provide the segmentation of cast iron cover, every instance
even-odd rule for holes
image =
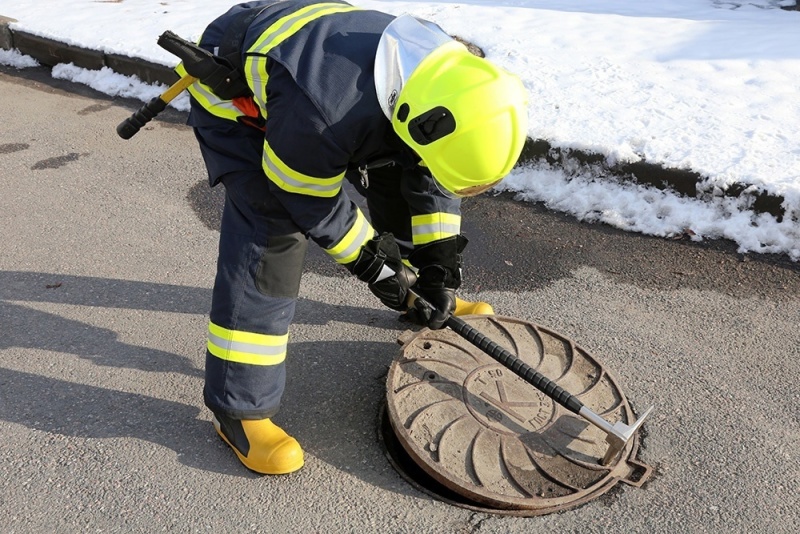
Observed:
[[[639,487],[649,476],[652,468],[636,460],[637,435],[608,467],[599,464],[607,449],[604,433],[561,406],[449,329],[434,331],[424,329],[418,333],[406,332],[398,341],[404,346],[390,368],[387,381],[387,409],[391,425],[404,450],[427,474],[465,498],[495,509],[526,510],[529,515],[540,515],[573,507],[599,496],[621,481]],[[606,368],[570,340],[542,326],[507,317],[468,316],[461,318],[577,397],[588,407],[612,423],[621,420],[630,425],[636,418],[621,389]]]

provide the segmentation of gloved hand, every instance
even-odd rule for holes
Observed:
[[[413,309],[407,313],[407,319],[416,323],[426,325],[432,329],[440,329],[456,308],[456,300],[455,291],[461,284],[461,254],[467,243],[467,238],[459,235],[430,243],[416,248],[409,258],[412,264],[419,268],[418,279],[412,288],[416,292],[434,308],[432,309],[417,301]]]
[[[417,282],[412,288],[426,303],[419,300],[415,301],[414,310],[409,310],[409,317],[416,322],[423,324],[434,330],[442,328],[447,320],[456,308],[456,300],[455,289],[448,286],[447,282],[450,277],[445,267],[434,265],[423,268],[420,272]]]
[[[391,234],[385,233],[372,239],[363,246],[357,259],[346,267],[361,280],[367,282],[371,291],[388,307],[402,312],[407,309],[407,296],[408,288],[413,284],[416,277],[415,273],[405,265],[402,261],[398,245]]]

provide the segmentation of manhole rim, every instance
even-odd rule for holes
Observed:
[[[609,483],[601,492],[595,493],[580,500],[575,500],[568,506],[559,506],[536,508],[493,508],[480,502],[472,501],[467,502],[468,496],[459,495],[463,500],[456,500],[432,489],[409,473],[394,450],[399,448],[402,454],[406,455],[409,461],[414,461],[397,438],[388,413],[388,404],[385,400],[380,406],[378,414],[377,431],[377,438],[380,446],[389,463],[402,479],[418,491],[436,500],[446,504],[477,512],[503,516],[526,517],[534,517],[567,511],[584,505],[604,495],[616,486],[618,482],[627,482],[620,479],[613,483]],[[418,462],[414,462],[416,467],[423,471],[424,476],[429,477],[433,483],[440,485],[450,492],[458,493],[444,485],[429,474]],[[385,426],[389,427],[395,442],[393,447],[387,443]],[[648,470],[644,478],[649,477],[649,466],[641,465]],[[629,485],[639,486],[639,483]]]
[[[608,468],[598,465],[596,471],[607,471],[598,480],[584,488],[576,489],[573,493],[559,497],[538,497],[516,498],[504,495],[502,500],[472,484],[456,484],[447,477],[447,472],[441,472],[425,458],[423,451],[414,440],[401,439],[395,424],[401,420],[393,403],[389,401],[389,393],[392,388],[394,375],[398,372],[406,349],[415,341],[429,333],[438,332],[424,328],[416,332],[407,331],[397,340],[403,347],[398,357],[393,360],[387,375],[387,396],[384,406],[391,429],[400,446],[416,465],[437,483],[475,503],[475,509],[497,513],[502,512],[513,512],[519,515],[543,515],[580,506],[606,493],[620,482],[639,488],[649,477],[653,469],[636,458],[639,451],[639,435],[635,435],[618,455],[616,460]],[[623,413],[627,422],[635,421],[635,413],[616,376],[578,344],[553,329],[532,322],[505,316],[463,316],[464,320],[490,321],[502,329],[502,322],[509,322],[529,327],[565,342],[576,352],[580,353],[602,371],[620,398],[620,402],[613,410]],[[554,419],[562,414],[575,416],[557,404]],[[422,491],[442,499],[430,490]],[[455,345],[448,340],[441,340],[444,344]],[[396,470],[403,472],[393,461]],[[455,502],[459,506],[465,506]]]

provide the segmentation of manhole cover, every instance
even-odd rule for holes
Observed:
[[[637,461],[638,436],[631,440],[616,459],[604,467],[599,462],[608,448],[603,432],[562,407],[448,328],[435,331],[425,329],[418,333],[408,332],[399,338],[403,349],[390,368],[387,381],[387,413],[392,429],[405,452],[430,477],[473,503],[500,510],[523,510],[532,515],[545,514],[576,506],[603,494],[620,481],[640,487],[652,472],[650,467]],[[603,366],[570,340],[541,326],[506,317],[469,316],[463,319],[532,367],[560,385],[609,422],[633,423],[636,417],[619,386]]]

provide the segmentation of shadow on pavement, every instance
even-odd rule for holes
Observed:
[[[0,349],[18,348],[72,354],[100,366],[134,369],[154,373],[177,373],[197,380],[197,404],[188,404],[0,367],[0,419],[42,432],[84,439],[130,438],[145,440],[173,450],[182,464],[198,469],[249,478],[259,477],[242,467],[229,448],[216,438],[201,399],[203,370],[189,357],[122,342],[118,332],[26,306],[26,302],[205,315],[211,296],[211,289],[92,277],[16,271],[0,271],[0,320],[3,326]],[[394,473],[380,446],[378,436],[378,414],[385,395],[385,376],[398,349],[395,343],[353,340],[290,343],[287,365],[288,376],[282,411],[275,419],[297,437],[311,457],[387,490],[418,493]],[[306,299],[298,300],[297,324],[324,325],[334,321],[404,330],[395,312],[346,306],[336,306]],[[198,353],[200,357],[204,340],[198,339]]]
[[[224,447],[221,443],[213,446],[208,442],[211,429],[210,423],[198,419],[200,408],[139,394],[119,391],[62,380],[0,367],[0,419],[42,432],[85,439],[134,438],[148,441],[174,450],[182,464],[200,469],[228,474],[240,474],[233,463],[221,460]],[[21,454],[36,454],[21,450]]]
[[[125,343],[119,340],[118,334],[111,330],[11,303],[0,301],[0,315],[3,319],[4,334],[0,340],[0,350],[12,347],[16,347],[72,354],[100,366],[126,368],[149,372],[178,373],[189,376],[202,377],[202,371],[196,368],[190,359],[163,351]]]
[[[21,271],[0,271],[0,315],[16,324],[20,334],[19,339],[28,338],[26,331],[33,317],[28,322],[23,318],[15,319],[19,314],[32,313],[51,315],[14,304],[12,302],[38,302],[84,306],[206,315],[211,303],[211,289],[198,287],[83,276]],[[397,314],[390,310],[366,309],[356,306],[332,305],[303,298],[299,298],[294,324],[324,325],[333,320],[355,324],[374,323],[376,317],[388,324],[381,324],[388,327],[393,323],[397,323]],[[75,324],[62,324],[53,326],[63,333],[74,332]],[[0,347],[17,345],[11,338],[0,339]],[[19,346],[52,347],[23,340]],[[107,343],[109,334],[98,333]],[[59,317],[59,321],[70,321]],[[62,340],[64,336],[53,336]],[[58,344],[59,350],[63,350],[63,346]]]
[[[367,483],[390,491],[421,495],[396,474],[383,454],[378,438],[378,412],[383,399],[385,373],[389,360],[386,343],[342,343],[300,343],[292,356],[283,411],[276,419],[299,439],[312,461],[322,461]],[[181,464],[200,470],[256,480],[260,476],[245,469],[221,440],[217,439],[210,423],[200,418],[205,408],[161,399],[145,395],[114,390],[4,368],[0,366],[0,420],[14,423],[39,432],[83,439],[137,438],[173,450]],[[333,380],[327,370],[343,367]]]

